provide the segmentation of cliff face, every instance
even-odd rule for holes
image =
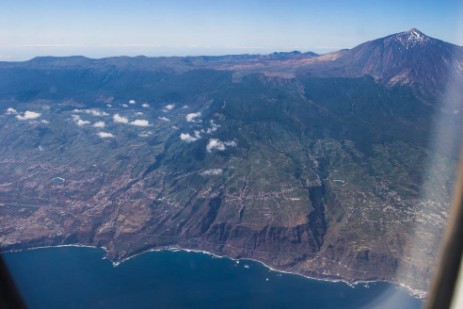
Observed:
[[[403,283],[420,291],[426,288],[446,220],[460,136],[448,142],[455,149],[429,146],[436,114],[444,117],[449,128],[462,128],[460,99],[449,111],[433,90],[422,92],[415,85],[427,85],[435,71],[416,71],[423,58],[404,59],[384,51],[392,48],[401,54],[403,48],[434,57],[436,50],[424,51],[429,44],[445,52],[448,46],[421,35],[410,41],[415,30],[341,52],[336,59],[327,63],[326,56],[294,53],[261,57],[253,56],[173,59],[125,58],[94,60],[82,58],[43,58],[24,63],[0,63],[0,89],[2,112],[0,119],[0,244],[3,251],[64,244],[81,244],[105,247],[111,259],[120,260],[149,249],[177,247],[207,251],[236,258],[254,258],[276,268],[321,278],[342,279],[352,282],[362,280],[386,280]],[[393,82],[408,62],[413,83]],[[382,61],[375,60],[378,53],[383,55]],[[288,69],[299,63],[298,70]]]

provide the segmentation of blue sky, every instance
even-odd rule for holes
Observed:
[[[119,55],[145,55],[149,56],[172,55],[209,55],[251,53],[265,53],[294,50],[324,52],[353,47],[365,41],[416,27],[428,35],[458,44],[463,46],[463,24],[460,20],[463,15],[463,1],[451,0],[422,1],[378,0],[361,1],[357,0],[289,0],[273,1],[233,0],[227,1],[213,0],[168,0],[164,1],[132,0],[0,0],[0,60],[23,60],[42,55],[83,55],[96,58]]]

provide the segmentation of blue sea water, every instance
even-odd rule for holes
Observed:
[[[3,256],[12,273],[25,300],[30,308],[186,308],[292,308],[337,309],[341,308],[414,309],[422,307],[422,301],[412,297],[404,290],[387,283],[370,283],[368,288],[364,285],[349,286],[340,282],[330,282],[308,279],[301,276],[272,271],[259,263],[245,260],[237,262],[226,258],[217,258],[206,254],[178,251],[147,252],[122,263],[115,268],[110,261],[102,259],[105,251],[99,249],[78,247],[56,247],[9,253]]]

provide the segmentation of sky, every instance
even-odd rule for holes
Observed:
[[[36,56],[55,56],[82,55],[95,58],[125,55],[168,56],[272,53],[276,51],[310,51],[322,53],[353,47],[363,42],[416,27],[427,35],[463,46],[463,0],[413,0],[409,1],[397,0],[279,0],[254,1],[250,0],[164,0],[0,0],[0,60],[13,61],[27,60]]]

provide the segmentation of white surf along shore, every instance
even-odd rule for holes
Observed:
[[[169,246],[167,247],[163,247],[151,249],[141,252],[120,260],[116,261],[110,259],[105,256],[103,259],[109,260],[112,264],[115,267],[138,256],[151,252],[171,251],[172,252],[187,252],[204,254],[215,258],[226,259],[237,262],[244,261],[250,261],[258,263],[269,269],[270,271],[284,274],[300,276],[307,279],[328,282],[341,282],[353,288],[358,285],[368,285],[369,283],[384,282],[393,285],[397,288],[403,288],[412,296],[423,301],[426,297],[428,292],[421,290],[412,288],[406,284],[383,280],[372,280],[368,281],[362,280],[352,282],[342,279],[333,279],[312,277],[295,272],[286,271],[274,268],[261,261],[249,258],[236,259],[223,255],[218,255],[208,251],[192,249],[187,249],[176,246]],[[8,252],[17,252],[48,248],[71,247],[76,247],[96,249],[102,249],[106,254],[109,250],[105,247],[101,247],[79,244],[66,244],[68,245],[44,246],[29,248],[22,250],[13,250]]]

